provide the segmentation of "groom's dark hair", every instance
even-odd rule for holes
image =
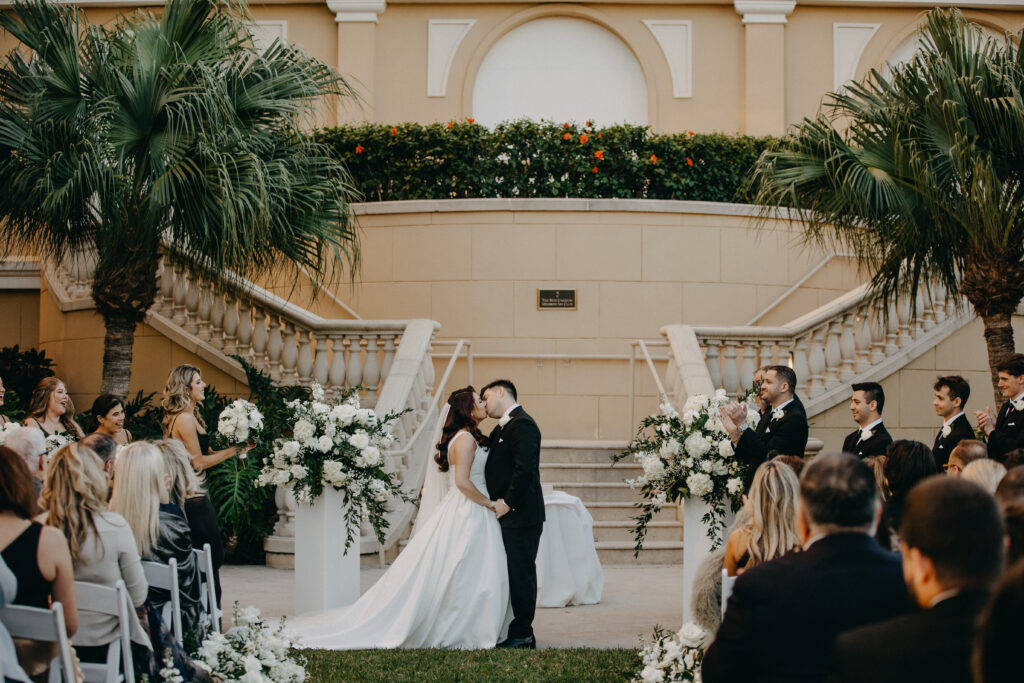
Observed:
[[[517,392],[515,386],[510,380],[502,379],[497,379],[484,386],[481,392],[481,396],[489,389],[500,387],[510,394],[514,402],[517,402]]]

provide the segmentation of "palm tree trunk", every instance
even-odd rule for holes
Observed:
[[[1012,311],[1010,312],[992,312],[981,316],[984,324],[984,333],[987,349],[996,410],[1001,406],[1004,400],[997,386],[998,378],[997,366],[1002,360],[1015,353],[1014,336],[1012,325]]]
[[[102,374],[102,392],[122,397],[128,396],[133,353],[134,334],[137,324],[132,314],[126,314],[119,311],[107,311],[102,314],[106,327]]]

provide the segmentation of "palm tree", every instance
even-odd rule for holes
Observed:
[[[261,54],[254,47],[245,6],[216,0],[169,0],[159,17],[140,10],[108,27],[88,25],[79,9],[47,0],[19,1],[0,16],[0,26],[23,44],[0,63],[0,212],[0,237],[6,250],[29,247],[56,261],[79,249],[95,249],[97,260],[92,296],[106,326],[102,391],[126,396],[129,386],[134,332],[155,299],[161,255],[170,248],[186,267],[216,281],[229,269],[249,278],[286,267],[298,278],[301,271],[318,275],[358,263],[358,245],[347,205],[352,187],[342,166],[307,133],[325,96],[352,96],[349,87],[330,67],[279,41]]]
[[[806,224],[805,237],[816,244],[851,249],[872,275],[872,290],[885,302],[903,296],[931,295],[928,283],[939,282],[951,293],[964,296],[982,319],[996,402],[1003,402],[996,386],[996,364],[1015,351],[1011,318],[1024,293],[1024,54],[1019,48],[1020,37],[998,39],[987,36],[955,10],[933,10],[922,28],[922,47],[910,61],[884,74],[873,70],[863,82],[849,84],[843,93],[830,93],[818,115],[799,124],[758,162],[754,177],[760,185],[756,199],[767,215],[776,206],[790,206]]]

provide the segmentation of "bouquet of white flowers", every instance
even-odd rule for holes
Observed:
[[[284,618],[275,629],[261,619],[259,609],[251,607],[239,610],[236,602],[233,616],[233,627],[225,634],[215,632],[206,637],[199,649],[194,662],[200,664],[225,681],[238,681],[242,683],[299,683],[306,680],[307,674],[304,667],[290,655],[290,650],[295,644],[285,629]]]
[[[47,453],[47,461],[57,450],[77,440],[66,432],[64,433],[56,433],[46,436],[45,442]]]
[[[665,503],[691,497],[702,498],[712,510],[703,518],[715,549],[722,544],[724,532],[725,501],[729,499],[734,510],[740,507],[746,466],[736,459],[731,440],[719,417],[719,409],[730,401],[721,388],[711,397],[696,395],[689,397],[681,414],[667,401],[661,404],[659,414],[647,417],[641,423],[637,436],[626,451],[613,457],[616,462],[630,456],[643,467],[643,472],[638,478],[625,480],[634,490],[639,490],[644,500],[637,504],[642,513],[636,517],[636,555],[641,550],[649,522]],[[756,427],[760,414],[752,397],[745,402],[748,426]]]
[[[358,395],[354,390],[332,400],[326,399],[322,388],[314,383],[311,401],[294,400],[288,404],[293,413],[292,438],[275,440],[273,453],[264,466],[256,482],[257,486],[284,486],[292,489],[298,502],[312,503],[329,486],[344,494],[348,532],[345,547],[351,546],[365,513],[381,542],[388,527],[386,503],[393,496],[412,503],[415,499],[401,489],[399,479],[389,470],[384,451],[395,442],[387,426],[402,414],[393,413],[381,418],[371,409],[361,408]]]
[[[654,641],[647,643],[641,638],[641,650],[639,654],[642,661],[642,670],[631,680],[635,683],[657,683],[673,681],[681,681],[701,683],[701,665],[704,654],[704,641],[708,634],[699,626],[691,622],[684,625],[678,633],[669,632],[657,626],[653,630]]]
[[[236,399],[221,412],[218,419],[217,433],[221,441],[230,445],[235,445],[247,443],[260,437],[264,426],[263,416],[254,404],[242,399]],[[244,453],[238,456],[244,458]]]

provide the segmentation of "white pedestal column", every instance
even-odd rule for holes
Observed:
[[[346,528],[341,494],[328,486],[315,504],[298,503],[295,520],[295,614],[318,613],[352,604],[360,597],[359,580],[360,561],[358,536],[349,549],[345,550]]]
[[[711,553],[712,541],[707,535],[707,528],[703,521],[704,516],[709,512],[710,508],[701,498],[688,498],[682,502],[683,514],[683,539],[684,543],[683,554],[683,624],[694,620],[693,609],[693,589],[694,579],[700,565]],[[735,515],[727,506],[726,519],[727,525],[731,525]]]

